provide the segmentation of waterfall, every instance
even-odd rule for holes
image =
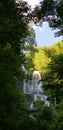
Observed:
[[[23,91],[26,96],[28,95],[32,95],[31,99],[32,98],[30,105],[30,109],[34,108],[33,107],[33,102],[38,100],[39,99],[45,103],[43,104],[47,104],[49,107],[49,101],[48,103],[47,98],[44,94],[44,91],[42,85],[41,81],[40,83],[41,76],[39,71],[34,71],[32,75],[30,75],[28,80],[24,80],[24,82]]]

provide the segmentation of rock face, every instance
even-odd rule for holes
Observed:
[[[44,91],[42,87],[42,83],[38,81],[42,80],[41,79],[41,75],[40,72],[35,70],[31,76],[30,76],[28,80],[24,80],[23,92],[24,92],[26,99],[25,97],[25,101],[28,101],[30,105],[30,109],[34,108],[33,107],[33,102],[37,100],[39,100],[43,101],[43,102],[48,104],[47,100],[45,99],[48,98],[44,95]]]
[[[33,101],[35,101],[39,99],[42,100],[44,100],[44,92],[42,88],[42,83],[38,81],[42,78],[41,77],[40,72],[35,70],[32,74],[30,79],[30,76],[29,79],[26,81],[25,79],[23,89],[25,95],[34,95],[30,97],[33,97]]]
[[[33,77],[38,80],[41,80],[41,75],[39,71],[35,70],[33,73]]]

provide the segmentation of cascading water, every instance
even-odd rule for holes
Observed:
[[[39,71],[34,71],[32,75],[30,75],[28,80],[24,80],[24,84],[23,91],[26,96],[28,95],[32,95],[32,99],[30,103],[30,110],[33,109],[34,109],[33,104],[33,102],[39,99],[43,101],[45,105],[46,103],[49,107],[49,103],[46,98],[48,98],[44,95],[44,91],[42,87],[42,83],[40,82],[41,76]]]

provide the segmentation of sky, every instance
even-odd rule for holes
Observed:
[[[54,31],[55,32],[57,31],[55,30],[53,31],[49,26],[47,22],[44,22],[42,26],[43,27],[37,27],[34,25],[33,27],[35,31],[36,37],[36,41],[38,46],[49,46],[53,44],[62,40],[63,38],[62,36],[58,37],[55,37]],[[36,6],[34,5],[38,5],[40,1],[43,1],[41,0],[26,0],[32,7],[33,8]]]
[[[36,34],[36,41],[38,46],[49,46],[57,42],[62,40],[63,38],[62,36],[58,37],[55,37],[55,32],[57,32],[57,30],[54,30],[54,31],[49,27],[48,22],[44,22],[42,26],[43,27],[36,27],[35,25],[34,29]]]

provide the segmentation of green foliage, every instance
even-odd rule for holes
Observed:
[[[56,51],[52,54],[54,55],[51,55],[51,58],[50,63],[49,63],[45,72],[42,79],[44,88],[46,88],[44,89],[48,91],[47,92],[50,97],[50,99],[54,104],[59,103],[60,103],[61,99],[63,98],[62,94],[63,90],[62,83],[63,85],[63,73],[62,72],[63,68],[63,64],[62,66],[63,62],[63,48],[62,50],[63,46],[63,42],[62,41],[55,44],[52,46],[55,50]]]
[[[59,115],[58,113],[58,118],[56,126],[56,130],[62,130],[63,128],[63,111],[60,111]]]
[[[57,118],[57,117],[54,111],[51,107],[46,106],[42,106],[42,109],[38,110],[37,115],[37,121],[39,130],[43,129],[47,130],[51,130],[55,129]]]
[[[20,38],[22,41],[22,38],[26,36],[27,26],[21,18],[20,20],[20,13],[19,15],[20,9],[17,8],[15,1],[12,0],[7,2],[4,1],[0,2],[1,4],[0,3],[1,7],[1,12],[0,10],[1,14],[0,21],[1,21],[0,26],[1,26],[0,31],[0,45],[3,47],[5,44],[10,43],[15,50],[19,53],[20,49]],[[23,9],[23,13],[24,11],[26,9]],[[24,31],[25,29],[25,33]]]
[[[53,102],[59,103],[60,102],[62,97],[63,97],[62,95],[63,89],[62,85],[63,83],[63,76],[62,71],[63,67],[62,63],[63,65],[63,54],[58,54],[60,55],[54,55],[56,56],[52,57],[51,61],[48,66],[48,72],[45,73],[43,77],[43,81],[44,87],[46,87],[47,90],[48,88],[52,90],[51,92],[50,90],[50,94],[52,94],[51,97],[52,95],[52,99],[57,100]]]
[[[35,50],[37,50],[33,52],[29,52],[27,56],[29,57],[30,61],[32,61],[33,64],[34,62],[34,66],[32,66],[33,68],[33,70],[38,70],[42,73],[44,73],[46,69],[48,63],[50,62],[51,58],[50,58],[54,53],[55,52],[54,48],[50,47],[44,47],[46,46],[42,47],[37,47],[39,46],[35,47]],[[32,58],[33,56],[33,60]],[[46,60],[45,61],[45,59],[46,59]]]
[[[30,11],[28,6],[27,3],[22,1],[18,3],[15,3],[15,0],[2,0],[4,1],[0,1],[0,13],[1,11],[0,18],[0,129],[3,130],[14,130],[21,129],[24,127],[26,130],[25,122],[27,126],[27,124],[29,119],[29,115],[27,110],[28,108],[24,102],[24,98],[22,93],[19,89],[18,82],[20,81],[22,82],[24,77],[24,73],[23,64],[25,67],[25,56],[24,52],[25,46],[26,37],[28,37],[29,33],[29,31],[31,36],[33,34],[31,34],[32,32],[30,31],[29,30],[28,24],[29,22],[29,15],[28,11]],[[27,14],[27,18],[25,14],[25,12]],[[30,41],[30,46],[32,46]],[[21,86],[22,88],[22,83]]]
[[[35,70],[39,70],[41,73],[44,73],[45,72],[45,69],[47,67],[47,63],[49,63],[50,59],[49,57],[50,57],[49,54],[47,53],[48,49],[50,50],[49,48],[46,47],[36,47],[37,50],[37,52],[35,53],[33,61],[34,62],[34,68]],[[45,60],[45,59],[47,59]],[[46,50],[46,51],[45,50]],[[46,54],[47,53],[47,54]]]
[[[63,72],[62,74],[63,66],[63,41],[61,41],[49,47],[35,47],[37,50],[38,51],[34,53],[34,57],[32,54],[31,56],[31,53],[28,53],[28,55],[30,59],[30,61],[34,61],[31,63],[34,63],[34,66],[32,66],[32,70],[39,70],[41,72],[42,76],[42,81],[45,92],[45,93],[48,97],[48,98],[51,102],[52,103],[56,105],[57,103],[61,103],[60,102],[63,97],[62,95],[63,89],[62,85],[63,83]],[[32,59],[33,56],[34,58]]]
[[[35,47],[36,45],[35,38],[35,34],[33,29],[30,29],[29,24],[30,18],[31,20],[30,11],[31,11],[29,5],[25,2],[21,1],[16,3],[15,0],[1,0],[0,3],[0,129],[3,130],[22,130],[20,129],[40,130],[44,129],[45,130],[51,130],[56,128],[58,130],[62,130],[63,126],[63,120],[62,122],[63,116],[63,109],[62,111],[63,104],[63,100],[60,104],[60,102],[63,97],[61,93],[63,92],[63,86],[62,88],[63,80],[63,74],[62,72],[63,68],[62,63],[63,65],[63,41],[62,41],[51,47]],[[48,92],[52,102],[56,101],[57,105],[55,107],[55,111],[50,107],[46,106],[45,107],[41,101],[37,101],[34,105],[36,106],[37,110],[35,114],[36,118],[36,120],[30,118],[29,115],[28,108],[28,104],[24,103],[24,97],[22,93],[19,89],[19,81],[23,82],[24,76],[24,67],[30,71],[31,72],[35,69],[40,71],[42,75],[42,77],[44,89],[48,90]],[[62,0],[60,3],[57,7],[57,11],[60,17],[60,22],[62,22],[62,16],[61,12],[63,3],[62,4]],[[49,1],[45,0],[46,3],[45,3],[43,8],[42,9],[43,13],[47,11],[48,9],[46,10],[46,5],[49,5],[50,5],[50,1]],[[51,6],[49,6],[49,11],[53,8],[51,3]],[[58,27],[61,27],[62,23],[60,23],[59,25],[58,23]],[[55,23],[55,27],[57,27],[57,26],[56,21]],[[21,86],[22,88],[22,83]],[[58,120],[57,118],[58,115]]]
[[[52,27],[52,29],[58,29],[56,33],[55,32],[55,36],[58,36],[63,35],[63,0],[44,0],[40,2],[40,6],[35,7],[34,11],[35,15],[33,15],[37,18],[35,18],[35,22],[36,24],[39,23],[40,27],[44,21],[48,21],[50,27]]]
[[[36,46],[36,43],[35,36],[36,38],[34,30],[32,28],[28,30],[28,34],[26,38],[25,39],[25,45],[24,49],[27,51],[34,51],[34,46]]]
[[[34,63],[33,59],[34,61],[34,56],[37,51],[36,47],[34,45],[31,50],[30,48],[30,52],[29,50],[28,53],[26,55],[26,67],[29,72],[32,73],[34,69]]]

